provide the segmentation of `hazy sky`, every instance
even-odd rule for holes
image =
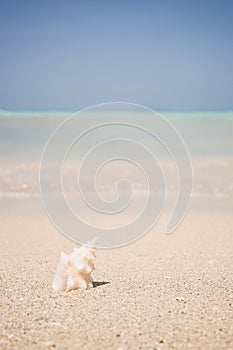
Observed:
[[[233,108],[233,0],[199,0],[193,1],[157,0],[91,0],[34,0],[0,0],[0,108],[45,109],[73,109],[110,101],[128,101],[162,109],[224,109]]]

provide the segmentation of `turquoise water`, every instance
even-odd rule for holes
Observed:
[[[33,111],[11,110],[0,110],[0,157],[5,159],[12,160],[16,158],[27,160],[37,160],[42,151],[44,144],[54,129],[59,124],[75,111]],[[202,157],[228,155],[233,155],[233,111],[160,111],[160,113],[168,119],[180,133],[188,147],[190,152],[193,157]],[[111,130],[109,130],[109,136],[111,136]],[[166,133],[166,129],[160,132]],[[127,130],[124,135],[127,136]]]
[[[210,119],[214,120],[219,119],[229,120],[233,119],[233,110],[191,110],[183,111],[169,110],[158,110],[159,113],[165,116],[169,119],[173,120],[184,119],[197,119],[201,120]],[[8,110],[4,109],[0,109],[0,118],[33,118],[56,117],[61,118],[66,117],[73,114],[77,112],[77,110],[21,110],[14,109]]]
[[[168,119],[182,136],[189,150],[194,166],[196,193],[207,193],[228,194],[233,193],[233,111],[160,111],[160,113]],[[39,193],[38,176],[40,160],[43,149],[49,137],[56,127],[69,116],[74,113],[71,111],[32,111],[0,110],[0,193],[18,193],[24,191]],[[160,151],[158,146],[158,158],[170,161],[166,154]],[[109,128],[104,131],[106,136],[113,137],[115,131]],[[124,137],[130,137],[130,129],[122,130]],[[102,138],[101,132],[96,135],[93,144]],[[69,137],[69,132],[75,131],[67,129],[64,138]],[[161,135],[166,135],[166,128],[161,130]],[[85,140],[80,145],[80,150],[85,144]],[[171,141],[175,145],[176,140],[171,137]],[[126,114],[131,112],[125,111]]]

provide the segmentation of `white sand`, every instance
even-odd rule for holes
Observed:
[[[1,242],[0,249],[1,263],[0,267],[1,279],[0,349],[43,349],[47,348],[66,349],[209,349],[232,349],[233,345],[232,277],[233,249],[233,227],[232,208],[224,199],[206,200],[206,205],[199,200],[194,201],[189,213],[176,232],[169,237],[164,234],[165,217],[156,228],[142,239],[121,249],[98,251],[94,278],[98,286],[88,291],[78,290],[67,293],[54,293],[51,286],[58,258],[61,250],[70,251],[74,244],[57,232],[46,216],[39,200],[25,199],[1,199],[0,204],[0,222]]]

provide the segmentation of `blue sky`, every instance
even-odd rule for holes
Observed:
[[[5,0],[0,1],[0,108],[42,109],[74,109],[109,101],[124,101],[133,102],[160,109],[233,109],[233,1],[219,0],[206,1],[148,0],[142,1],[116,0],[100,1],[88,0],[52,0],[43,1]]]

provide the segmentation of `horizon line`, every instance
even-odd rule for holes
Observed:
[[[82,111],[82,110],[90,108],[94,106],[95,105],[90,105],[89,107],[77,108],[76,109],[70,108],[71,109],[65,108],[14,108],[8,108],[0,107],[0,112],[52,112],[50,113],[55,112],[62,113],[66,112],[73,113]],[[157,108],[145,106],[147,108],[149,108],[155,111],[170,112],[182,112],[180,113],[189,112],[231,112],[233,111],[233,107],[229,108],[183,108],[185,109],[179,108]],[[126,111],[128,110],[127,108]]]

